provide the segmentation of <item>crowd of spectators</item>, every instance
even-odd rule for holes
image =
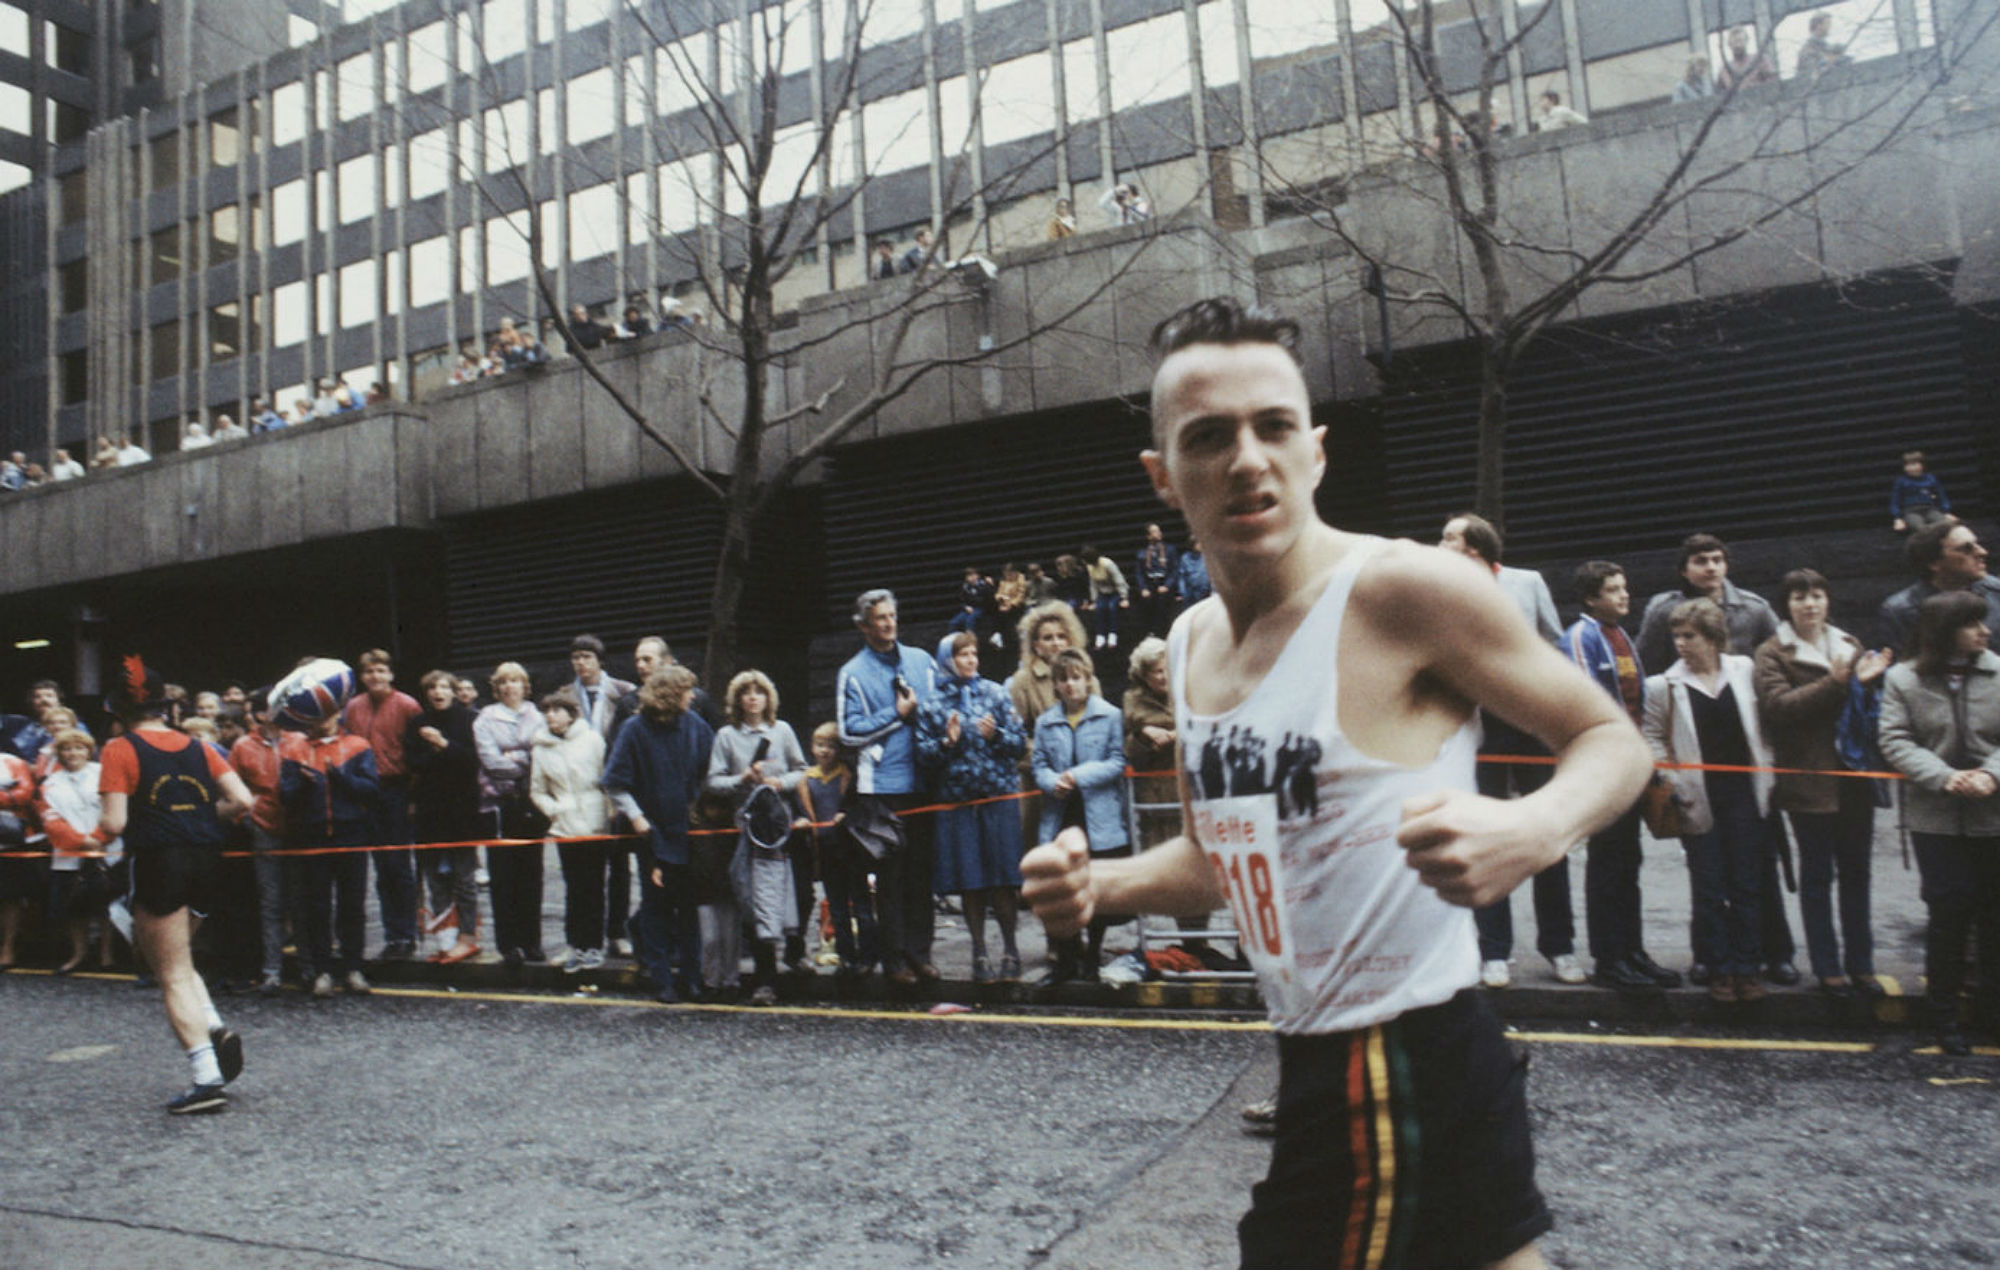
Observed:
[[[853,610],[863,646],[839,671],[834,718],[794,732],[770,677],[752,668],[730,678],[717,704],[657,637],[633,649],[634,682],[612,676],[594,636],[572,641],[569,675],[538,698],[522,665],[505,661],[479,686],[443,669],[422,676],[419,700],[398,691],[387,652],[362,653],[352,701],[299,731],[273,711],[268,689],[172,692],[175,726],[221,751],[259,798],[238,832],[249,859],[211,937],[217,959],[268,993],[282,989],[288,963],[311,994],[365,993],[363,904],[372,862],[386,958],[458,963],[487,952],[514,967],[548,960],[541,920],[545,839],[556,838],[565,888],[563,971],[582,975],[629,956],[663,999],[775,1001],[786,976],[880,974],[898,986],[933,979],[934,897],[959,896],[972,938],[975,982],[1019,980],[1018,863],[1026,847],[1080,824],[1097,854],[1126,855],[1171,834],[1175,817],[1137,814],[1174,803],[1175,718],[1162,634],[1208,587],[1198,543],[1176,549],[1153,524],[1125,569],[1092,546],[989,576],[971,567],[935,652],[903,644],[895,596],[866,591]],[[1619,701],[1663,765],[1654,791],[1587,843],[1584,888],[1590,971],[1578,954],[1567,860],[1533,881],[1539,948],[1560,980],[1649,993],[1683,981],[1646,952],[1640,922],[1641,823],[1682,845],[1689,873],[1689,978],[1725,1006],[1801,981],[1779,878],[1796,844],[1799,905],[1813,982],[1832,997],[1879,996],[1870,909],[1874,829],[1892,783],[1864,773],[1895,772],[1929,907],[1928,1010],[1942,1048],[1962,1054],[1961,990],[2000,993],[2000,660],[1985,645],[2000,620],[2000,593],[1974,531],[1946,513],[1908,536],[1913,583],[1883,601],[1869,642],[1834,626],[1828,577],[1808,567],[1784,575],[1776,606],[1730,579],[1728,545],[1706,533],[1682,541],[1675,584],[1635,607],[1623,566],[1586,561],[1572,580],[1579,616],[1565,628],[1540,573],[1507,566],[1498,530],[1467,512],[1447,521],[1439,544],[1486,567],[1531,625]],[[30,853],[0,866],[0,966],[12,965],[23,904],[39,905],[66,972],[117,955],[104,912],[121,891],[118,843],[96,832],[95,740],[52,683],[40,683],[24,716],[0,716],[0,850]],[[1530,735],[1486,718],[1481,790],[1502,798],[1530,792],[1542,768],[1507,760],[1547,754]],[[1131,957],[1101,964],[1107,914],[1076,939],[1054,944],[1044,982],[1144,975]],[[1486,985],[1511,982],[1511,899],[1476,913]],[[1100,663],[1126,682],[1120,705],[1107,699]],[[1011,671],[1003,683],[980,673],[988,657]]]

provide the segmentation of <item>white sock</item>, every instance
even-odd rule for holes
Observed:
[[[199,1046],[190,1048],[187,1052],[191,1066],[193,1083],[197,1085],[218,1085],[222,1083],[222,1077],[214,1050],[212,1045],[205,1043]]]
[[[224,1027],[223,1020],[211,1001],[205,1006],[207,1025],[211,1033]]]

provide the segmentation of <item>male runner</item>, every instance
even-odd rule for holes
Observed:
[[[1511,601],[1469,562],[1436,549],[1343,533],[1318,520],[1312,499],[1327,462],[1295,352],[1296,324],[1222,298],[1186,308],[1155,330],[1154,447],[1141,457],[1161,496],[1205,546],[1215,596],[1184,614],[1170,640],[1186,835],[1129,860],[1091,862],[1083,833],[1071,829],[1023,859],[1027,897],[1054,937],[1071,935],[1097,911],[1183,913],[1230,903],[1279,1035],[1281,1074],[1274,1159],[1239,1229],[1244,1266],[1541,1266],[1536,1240],[1551,1223],[1533,1176],[1521,1060],[1511,1052],[1479,992],[1472,908],[1496,901],[1630,805],[1650,769],[1646,749],[1623,712],[1529,628]],[[1503,802],[1474,794],[1475,708],[1485,708],[1543,740],[1559,760],[1549,783],[1528,797]],[[1223,745],[1238,762],[1202,764],[1209,745]]]
[[[128,731],[105,744],[101,757],[102,833],[107,839],[122,835],[131,864],[131,908],[134,940],[161,987],[170,1024],[187,1053],[193,1076],[191,1088],[166,1104],[170,1115],[217,1112],[228,1105],[224,1086],[243,1070],[242,1041],[223,1023],[191,958],[193,931],[208,912],[221,862],[222,815],[239,816],[250,808],[254,796],[219,751],[169,727],[164,718],[170,707],[161,678],[134,656],[125,659],[121,679],[106,704]]]

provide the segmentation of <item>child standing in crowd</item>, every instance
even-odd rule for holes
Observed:
[[[1043,842],[1053,841],[1059,832],[1072,826],[1084,828],[1093,860],[1131,856],[1125,808],[1123,721],[1121,712],[1098,695],[1091,656],[1080,648],[1065,648],[1053,658],[1050,675],[1058,700],[1037,720],[1033,758],[1035,779],[1043,795],[1040,834]],[[1055,966],[1043,984],[1097,977],[1104,934],[1110,923],[1127,919],[1098,914],[1089,922],[1087,950],[1078,936],[1059,941]]]
[[[807,845],[814,859],[815,871],[823,881],[840,965],[837,977],[846,983],[865,977],[879,961],[876,921],[868,879],[872,860],[845,829],[846,810],[853,788],[852,771],[843,763],[838,742],[838,725],[830,720],[816,727],[812,735],[813,765],[806,769],[796,793],[800,814],[794,824],[793,843]]]
[[[754,788],[763,784],[783,794],[795,791],[803,777],[806,761],[791,726],[776,717],[778,697],[773,682],[761,671],[745,670],[730,680],[725,699],[729,722],[716,734],[707,771],[707,792],[727,799],[732,816],[739,810]],[[710,986],[726,990],[737,985],[740,974],[742,917],[733,903],[703,904],[701,911],[704,977]],[[761,941],[753,951],[757,959],[760,998],[766,994],[775,953]],[[803,922],[793,922],[786,961],[796,970],[804,960],[802,937],[795,932]],[[803,905],[794,890],[793,907],[810,910],[811,896],[809,879]]]
[[[599,782],[606,749],[602,736],[586,723],[579,725],[581,704],[567,688],[545,696],[540,703],[546,729],[535,737],[531,764],[530,793],[535,805],[547,819],[552,837],[598,839],[557,844],[566,886],[565,935],[569,950],[562,969],[569,975],[601,969],[604,963],[603,859],[610,844],[602,840],[610,820],[610,806]]]
[[[416,841],[423,844],[446,843],[468,844],[483,834],[479,810],[479,768],[472,710],[457,699],[458,679],[449,672],[433,669],[419,683],[424,712],[409,721],[403,751],[413,779],[411,789]],[[477,848],[471,844],[425,849],[417,854],[428,892],[430,909],[424,932],[436,939],[437,950],[430,959],[441,964],[455,964],[478,954],[478,921]]]
[[[85,733],[72,729],[56,733],[53,744],[58,766],[41,781],[37,794],[37,813],[51,850],[51,884],[47,913],[50,924],[66,923],[70,937],[70,955],[55,973],[66,976],[84,963],[88,926],[93,918],[102,918],[110,895],[108,881],[111,858],[122,855],[122,843],[100,832],[101,800],[95,742]],[[99,961],[108,967],[112,955],[110,922],[104,921]]]
[[[1902,455],[1902,474],[1893,482],[1890,500],[1892,527],[1895,532],[1918,531],[1940,522],[1951,512],[1951,504],[1938,478],[1927,472],[1924,454],[1919,450],[1911,450]]]
[[[918,762],[928,770],[938,801],[953,805],[937,813],[936,893],[960,894],[973,953],[973,982],[1016,981],[1021,973],[1016,934],[1021,847],[1018,814],[1004,798],[1016,792],[1016,762],[1026,749],[1025,731],[1003,687],[979,676],[980,646],[976,634],[959,632],[946,637],[938,647],[938,694],[917,711],[915,740]],[[1004,951],[997,975],[987,953],[985,922],[989,896],[1001,930]]]
[[[342,699],[321,717],[307,719],[309,733],[286,733],[280,744],[280,791],[292,845],[304,848],[334,848],[304,857],[305,905],[309,966],[314,997],[329,997],[336,991],[336,979],[351,994],[367,994],[372,988],[362,972],[368,863],[364,850],[340,849],[370,846],[381,790],[374,755],[366,741],[343,730],[339,709],[354,686],[350,672]],[[333,955],[336,936],[339,944],[338,963]]]

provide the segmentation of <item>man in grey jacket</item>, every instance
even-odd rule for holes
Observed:
[[[1680,546],[1677,570],[1685,581],[1681,587],[1653,594],[1644,609],[1637,647],[1642,664],[1663,670],[1676,660],[1668,619],[1673,607],[1685,599],[1707,597],[1723,608],[1729,631],[1728,653],[1749,656],[1777,631],[1778,621],[1770,605],[1760,595],[1740,589],[1728,580],[1728,549],[1721,539],[1703,532],[1685,537]]]

